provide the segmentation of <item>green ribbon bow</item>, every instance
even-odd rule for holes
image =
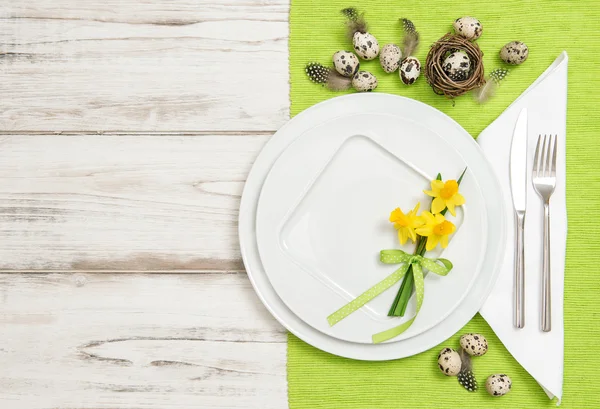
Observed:
[[[390,329],[373,335],[372,339],[374,343],[380,343],[396,337],[408,329],[414,321],[421,307],[424,297],[424,281],[422,268],[441,276],[447,275],[451,270],[453,266],[449,260],[440,258],[435,260],[417,255],[412,255],[400,250],[382,250],[380,253],[380,261],[386,264],[401,264],[403,265],[390,275],[364,292],[356,298],[327,317],[328,323],[332,326],[336,324],[397,283],[406,273],[411,265],[412,266],[417,300],[417,308],[415,316],[406,322]]]

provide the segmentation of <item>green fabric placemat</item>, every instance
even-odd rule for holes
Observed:
[[[468,95],[456,99],[456,105],[432,92],[422,75],[414,86],[402,86],[397,73],[385,75],[377,60],[363,63],[361,67],[374,73],[380,79],[377,91],[407,96],[434,106],[457,120],[467,131],[476,136],[531,84],[564,49],[569,53],[569,82],[567,150],[567,202],[569,221],[565,283],[565,358],[563,408],[600,408],[600,361],[597,356],[600,343],[600,230],[599,226],[600,192],[600,2],[596,0],[574,1],[519,1],[477,0],[431,1],[417,0],[347,2],[343,1],[291,0],[290,24],[291,111],[293,115],[319,102],[337,95],[308,81],[303,67],[309,60],[330,64],[332,54],[339,49],[352,49],[344,34],[344,20],[339,12],[343,7],[354,6],[365,11],[371,30],[381,45],[400,42],[401,34],[398,18],[406,17],[412,20],[421,34],[421,46],[416,55],[423,63],[430,45],[450,29],[453,19],[468,15],[477,17],[485,28],[478,43],[485,54],[484,63],[487,71],[502,65],[497,52],[506,43],[513,40],[523,40],[530,48],[530,58],[521,66],[513,68],[494,99],[483,106],[476,105]],[[347,408],[535,408],[554,407],[537,383],[517,364],[482,318],[478,315],[455,336],[431,350],[410,358],[386,362],[361,362],[337,357],[320,351],[290,335],[288,345],[288,377],[290,409]],[[456,347],[460,333],[480,332],[488,338],[490,346],[488,354],[474,360],[475,371],[481,385],[489,374],[501,372],[509,374],[513,380],[513,391],[501,398],[492,398],[482,388],[476,393],[469,393],[460,387],[455,378],[445,377],[436,367],[437,352],[444,345]]]

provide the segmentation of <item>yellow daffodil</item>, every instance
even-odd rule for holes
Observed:
[[[435,248],[440,243],[443,249],[447,247],[449,238],[448,236],[453,233],[456,229],[455,225],[445,219],[444,215],[438,213],[434,215],[430,212],[424,211],[421,216],[424,220],[424,225],[416,229],[416,233],[427,238],[426,246],[426,250],[429,251]]]
[[[389,219],[390,222],[394,223],[394,227],[398,230],[398,239],[403,246],[407,241],[409,237],[413,242],[416,241],[416,236],[415,229],[425,224],[423,218],[416,215],[420,206],[418,202],[414,209],[405,214],[400,208],[397,208],[391,212]]]
[[[465,198],[458,192],[459,188],[458,182],[455,180],[449,180],[445,182],[438,180],[433,180],[431,183],[431,190],[423,192],[434,198],[431,208],[432,213],[435,214],[442,212],[447,207],[450,212],[453,216],[456,216],[454,207],[463,205],[465,202]]]

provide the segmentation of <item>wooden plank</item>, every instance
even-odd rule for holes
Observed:
[[[243,2],[232,0],[157,0],[148,2],[111,0],[96,0],[84,2],[34,0],[26,2],[7,1],[0,10],[0,129],[7,130],[237,130],[276,130],[289,116],[288,65],[287,43],[288,33],[288,0],[250,0]]]
[[[263,409],[287,407],[285,371],[285,333],[258,301],[245,274],[220,272],[194,275],[64,274],[0,274],[0,407],[14,409],[68,409],[117,408],[121,409],[210,408],[252,408]]]
[[[126,270],[130,271],[199,270],[243,271],[237,234],[237,221],[240,197],[245,179],[256,156],[271,135],[267,134],[239,135],[144,135],[45,135],[5,135],[0,137],[0,266],[0,270]]]

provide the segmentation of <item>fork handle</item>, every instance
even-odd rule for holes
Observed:
[[[550,251],[550,222],[549,199],[544,204],[544,222],[543,245],[542,283],[542,304],[541,327],[542,331],[547,332],[551,331],[551,274]]]
[[[525,212],[517,211],[516,214],[516,238],[515,257],[514,280],[514,326],[518,328],[523,328],[525,323],[525,277],[524,246],[524,230]]]

